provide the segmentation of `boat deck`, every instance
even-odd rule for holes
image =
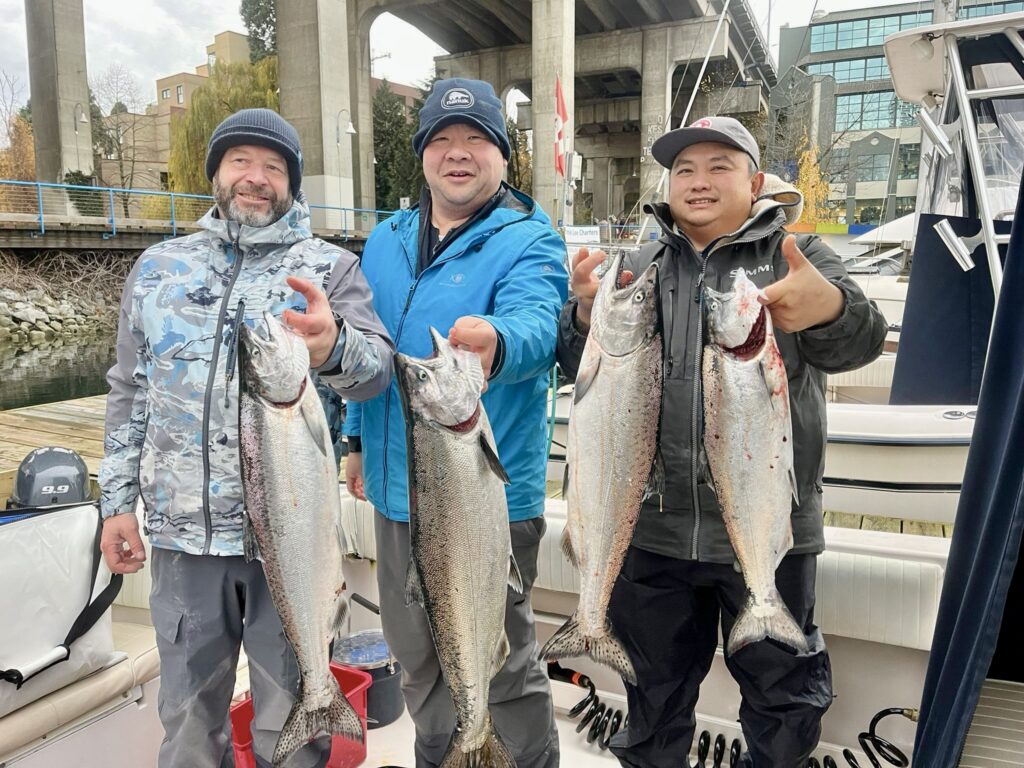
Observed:
[[[0,493],[5,501],[9,491],[10,479],[25,455],[34,448],[57,445],[75,450],[82,456],[92,475],[96,475],[103,452],[105,397],[101,395],[4,411],[0,411]],[[951,536],[953,526],[866,515],[859,515],[825,511],[825,524],[834,527],[945,537]],[[558,496],[561,492],[561,483],[548,483],[548,496]]]

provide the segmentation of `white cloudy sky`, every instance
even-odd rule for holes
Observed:
[[[134,74],[144,100],[155,100],[155,79],[181,71],[192,71],[205,60],[205,46],[212,41],[215,33],[225,30],[245,31],[237,11],[238,3],[234,0],[84,0],[88,70],[91,81],[101,75],[111,64],[122,63]],[[374,62],[374,74],[394,81],[416,83],[429,77],[432,72],[432,57],[443,51],[422,35],[395,18],[386,14],[376,21],[370,35],[373,55],[391,54]],[[0,0],[0,68],[20,85],[20,101],[27,99],[29,92],[24,3],[36,0]],[[806,24],[813,9],[834,10],[887,4],[878,0],[748,0],[763,29],[767,24],[770,6],[773,53],[777,45],[779,25],[787,22],[792,25]],[[931,7],[931,2],[921,2],[922,9]]]

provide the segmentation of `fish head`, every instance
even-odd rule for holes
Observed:
[[[254,329],[243,323],[239,333],[239,352],[238,363],[241,377],[240,386],[244,392],[277,405],[288,404],[297,400],[300,396],[309,371],[309,359],[308,350],[303,339],[288,329],[275,316],[265,312],[261,321]]]
[[[770,317],[768,311],[758,300],[763,294],[741,268],[737,270],[731,291],[721,292],[705,287],[705,300],[709,338],[712,343],[728,351],[739,351],[743,354],[755,354],[763,346],[766,335],[770,330]]]
[[[430,332],[433,349],[432,357],[416,358],[399,353],[395,356],[398,385],[407,419],[413,416],[452,429],[457,429],[474,421],[478,411],[484,376],[479,357],[476,353],[454,347],[432,326]]]
[[[653,337],[657,331],[658,296],[657,289],[658,269],[656,263],[652,263],[637,277],[624,287],[618,287],[623,258],[621,253],[614,257],[601,279],[591,315],[591,332],[599,342],[606,353],[615,356],[623,356],[638,349]]]

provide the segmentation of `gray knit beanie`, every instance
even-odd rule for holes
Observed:
[[[224,154],[231,147],[243,145],[254,145],[266,147],[278,152],[285,158],[288,168],[290,189],[293,197],[297,195],[301,185],[303,161],[299,137],[294,127],[274,111],[267,108],[247,108],[234,113],[222,121],[213,132],[209,141],[205,166],[207,178],[212,181]]]

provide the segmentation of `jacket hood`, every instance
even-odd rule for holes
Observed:
[[[215,203],[198,222],[199,226],[214,238],[229,243],[237,239],[240,245],[252,247],[258,245],[290,245],[312,237],[309,208],[304,193],[300,190],[291,207],[281,218],[265,227],[251,227],[221,218],[218,208]]]
[[[527,194],[503,182],[501,188],[504,193],[500,202],[493,212],[485,218],[490,229],[496,229],[521,220],[531,220],[550,225],[550,219],[540,206]],[[418,230],[421,205],[418,203],[409,209],[396,211],[391,220],[393,229],[400,231],[404,231],[411,227],[414,233]]]
[[[764,183],[758,197],[753,203],[750,215],[744,224],[735,232],[727,236],[734,237],[760,223],[772,221],[780,211],[784,216],[784,226],[791,226],[799,220],[803,209],[803,195],[792,185],[773,174],[766,173]],[[673,238],[679,236],[668,203],[662,203],[644,205],[644,211],[654,217],[666,235]]]

